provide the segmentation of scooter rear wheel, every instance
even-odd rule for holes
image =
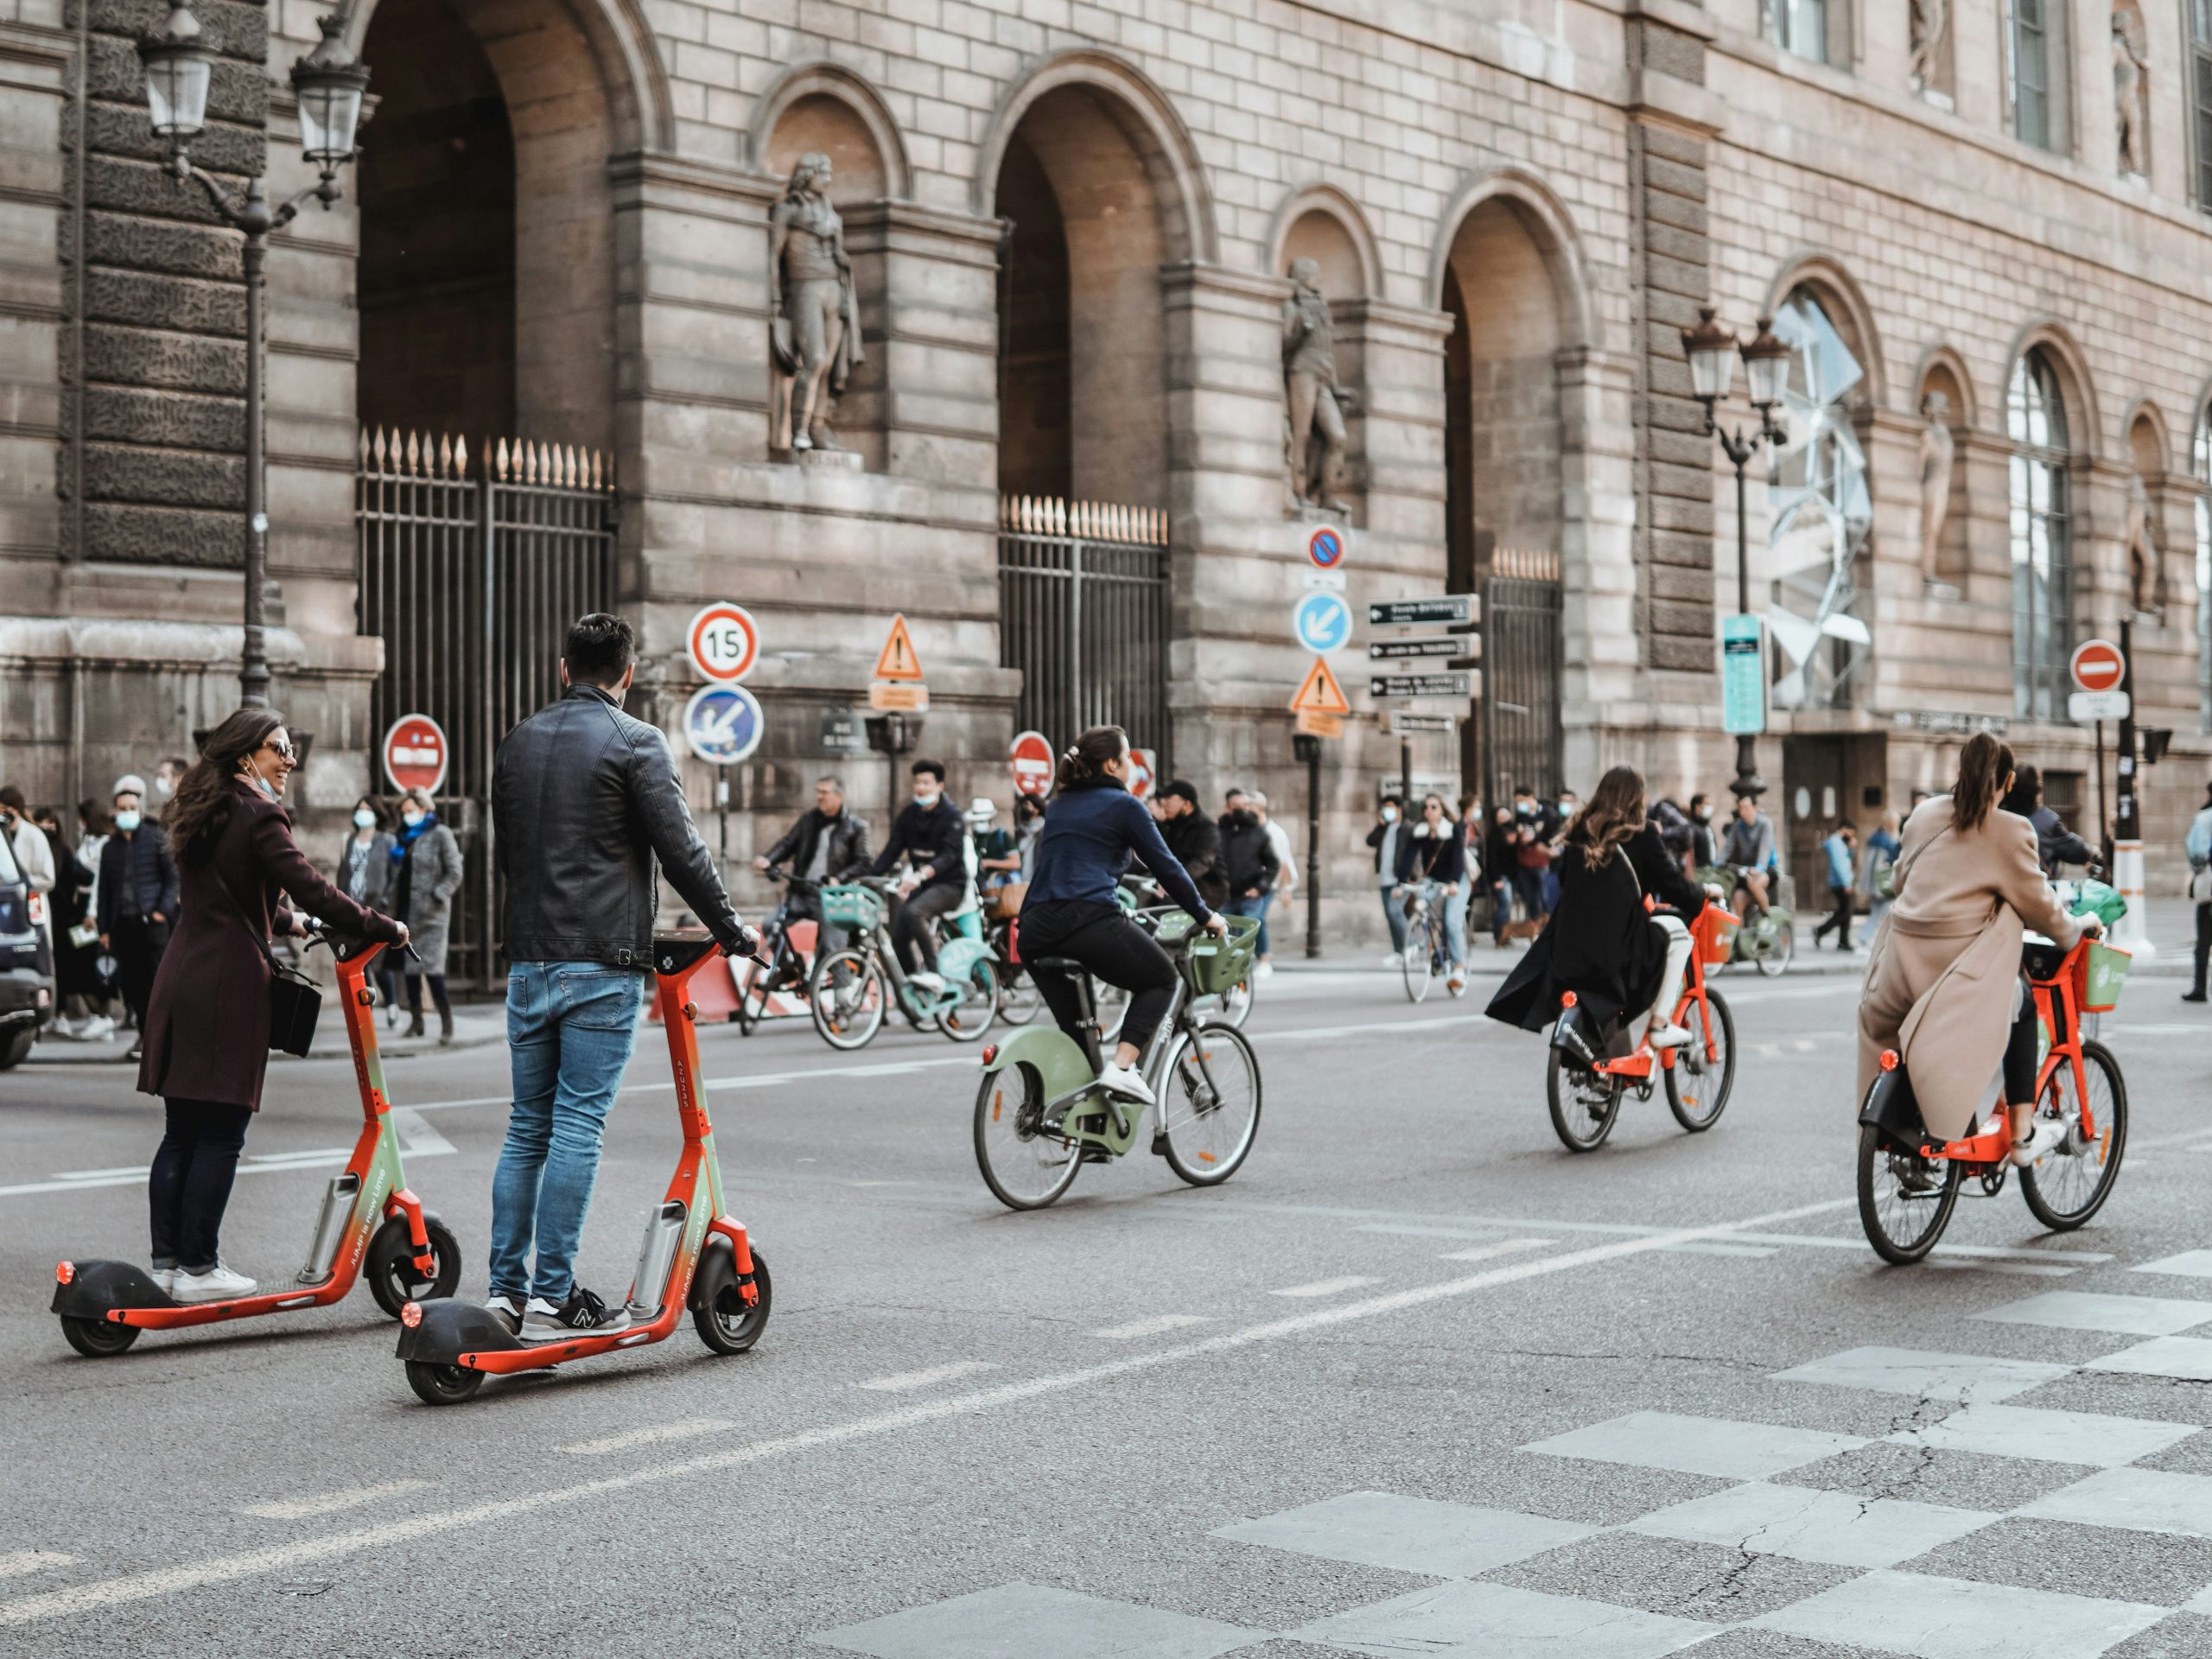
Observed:
[[[477,1394],[484,1379],[484,1373],[456,1365],[410,1361],[404,1364],[409,1382],[417,1396],[426,1403],[435,1406],[465,1402]]]
[[[60,1319],[65,1338],[76,1352],[88,1357],[104,1357],[119,1354],[131,1346],[140,1334],[140,1328],[108,1320],[94,1320],[63,1316]]]
[[[743,1301],[739,1285],[730,1285],[721,1291],[711,1306],[693,1308],[694,1327],[704,1343],[717,1354],[732,1355],[745,1352],[756,1344],[770,1316],[772,1295],[771,1279],[762,1254],[756,1249],[752,1251],[753,1281],[759,1292],[758,1300],[749,1306]]]
[[[425,1217],[425,1229],[433,1257],[433,1268],[427,1276],[416,1266],[405,1216],[397,1213],[387,1217],[372,1237],[362,1268],[376,1302],[389,1317],[398,1319],[408,1302],[448,1299],[457,1287],[461,1268],[461,1249],[454,1235],[441,1221]]]

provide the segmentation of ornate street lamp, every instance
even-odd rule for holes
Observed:
[[[1792,348],[1771,332],[1771,317],[1760,317],[1754,338],[1740,344],[1732,330],[1718,323],[1716,307],[1700,307],[1699,324],[1680,331],[1690,372],[1692,394],[1704,407],[1706,433],[1718,436],[1724,452],[1733,464],[1736,477],[1738,613],[1750,613],[1747,534],[1746,469],[1763,442],[1782,442],[1788,434],[1773,412],[1784,400]],[[1759,427],[1749,432],[1725,429],[1716,419],[1716,406],[1732,385],[1735,358],[1740,354],[1745,366],[1750,402],[1760,418]],[[1746,732],[1737,735],[1737,775],[1730,788],[1738,797],[1758,797],[1767,786],[1757,772],[1756,734]]]
[[[237,197],[190,161],[189,145],[204,130],[215,53],[202,42],[200,25],[185,3],[173,8],[163,33],[137,48],[146,73],[148,105],[154,133],[169,144],[170,168],[179,181],[197,181],[225,221],[244,233],[243,265],[246,301],[246,514],[244,565],[244,639],[240,677],[242,705],[266,706],[270,679],[265,643],[267,521],[264,469],[264,270],[269,234],[289,223],[310,198],[329,207],[338,200],[337,170],[354,156],[356,133],[369,70],[354,60],[342,41],[343,20],[333,16],[318,20],[324,39],[294,65],[290,77],[298,99],[304,157],[318,168],[319,181],[272,210],[261,177],[255,176]]]

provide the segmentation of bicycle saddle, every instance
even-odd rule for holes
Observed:
[[[1030,960],[1025,964],[1033,969],[1042,968],[1077,975],[1084,974],[1089,971],[1085,964],[1073,959],[1058,957],[1047,957]]]

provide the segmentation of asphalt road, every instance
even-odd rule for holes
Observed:
[[[668,1343],[483,1392],[455,1410],[419,1405],[392,1356],[394,1330],[362,1291],[334,1309],[144,1339],[119,1358],[74,1357],[47,1311],[54,1260],[143,1250],[143,1166],[158,1120],[121,1069],[31,1065],[0,1080],[0,1387],[10,1442],[0,1496],[0,1653],[35,1655],[882,1655],[887,1657],[1394,1654],[1827,1659],[1863,1652],[2138,1658],[2212,1653],[2211,1393],[2212,1344],[2180,1334],[2212,1315],[2212,1282],[2172,1258],[2212,1245],[2202,1192],[2212,1147],[2204,1020],[2149,980],[2106,1025],[2130,1084],[2134,1135],[2116,1198],[2088,1230],[2046,1236],[2013,1192],[1962,1203],[1944,1250],[1921,1268],[1886,1269],[1863,1244],[1852,1201],[1852,981],[1726,977],[1745,1051],[1735,1098],[1711,1134],[1685,1135],[1658,1100],[1629,1103],[1611,1145],[1583,1158],[1559,1147],[1542,1108],[1542,1043],[1479,1018],[1481,997],[1411,1007],[1389,976],[1278,974],[1251,1023],[1268,1088],[1257,1149],[1225,1188],[1189,1191],[1149,1155],[1089,1169],[1056,1209],[1013,1215],[982,1189],[969,1144],[975,1053],[909,1033],[842,1057],[801,1026],[702,1038],[727,1192],[774,1268],[773,1319],[750,1356],[715,1358],[683,1325]],[[273,1280],[297,1266],[324,1179],[359,1118],[346,1065],[278,1065],[224,1236],[232,1263]],[[468,1249],[463,1294],[482,1294],[490,1174],[504,1129],[505,1051],[494,1046],[392,1062],[412,1183]],[[582,1261],[583,1281],[617,1297],[677,1147],[664,1047],[645,1036],[611,1128]]]

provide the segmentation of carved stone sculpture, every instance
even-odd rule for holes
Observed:
[[[2132,607],[2139,613],[2163,611],[2167,599],[2163,563],[2152,534],[2150,503],[2145,481],[2139,474],[2129,475],[2123,537],[2130,561]]]
[[[1915,92],[1926,91],[1936,84],[1939,56],[1948,22],[1948,0],[1910,0],[1910,82]]]
[[[843,243],[842,220],[825,194],[832,177],[830,160],[821,153],[807,153],[796,162],[784,197],[771,213],[769,253],[772,283],[772,350],[778,372],[775,447],[797,451],[840,449],[827,423],[830,400],[845,389],[851,368],[864,360],[852,271]]]
[[[2118,139],[2118,160],[2122,171],[2139,176],[2147,176],[2148,115],[2145,97],[2148,77],[2147,48],[2141,37],[2139,17],[2126,9],[2115,9],[2111,15],[2111,41]]]
[[[1928,391],[1923,404],[1923,425],[1920,461],[1920,563],[1924,581],[1932,583],[1941,581],[1938,570],[1942,532],[1948,512],[1955,460],[1955,442],[1949,428],[1948,397],[1939,390]]]
[[[1288,274],[1295,290],[1282,309],[1282,359],[1288,410],[1287,465],[1293,495],[1300,506],[1317,506],[1336,513],[1349,511],[1347,505],[1329,494],[1335,470],[1346,446],[1346,433],[1333,356],[1333,322],[1329,302],[1319,288],[1319,268],[1315,259],[1301,257],[1291,262]]]

